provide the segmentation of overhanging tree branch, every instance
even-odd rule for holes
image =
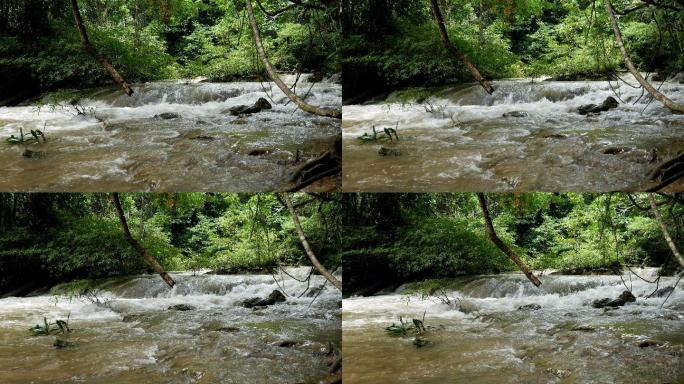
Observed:
[[[482,76],[477,68],[469,61],[467,57],[456,48],[450,40],[445,26],[443,16],[439,5],[438,0],[430,0],[430,5],[433,17],[439,31],[441,41],[445,48],[463,65],[480,84],[487,93],[491,94],[495,91],[490,83]]]
[[[621,53],[625,64],[629,71],[644,89],[649,92],[653,98],[659,101],[672,111],[680,112],[684,112],[684,105],[677,103],[670,99],[655,88],[646,80],[643,77],[633,64],[625,47],[624,44],[619,26],[617,22],[616,12],[610,0],[604,0],[605,5],[615,37],[616,42]]]
[[[488,238],[503,252],[512,259],[517,266],[536,287],[540,287],[541,282],[525,264],[497,235],[494,229],[491,217],[487,205],[485,197],[483,193],[477,193],[478,198],[485,222],[485,228]]]
[[[321,116],[331,117],[341,119],[342,117],[342,111],[337,109],[330,109],[313,106],[309,104],[289,89],[289,88],[280,78],[271,64],[266,53],[262,43],[260,33],[256,21],[252,4],[252,0],[246,0],[246,6],[250,25],[255,45],[256,45],[258,55],[262,62],[270,78],[287,97],[291,100],[301,109],[309,113]]]
[[[656,220],[660,227],[662,233],[677,262],[684,268],[684,257],[680,254],[669,233],[666,227],[655,202],[654,198],[652,193],[648,193],[648,200]]]
[[[319,261],[313,252],[304,234],[297,214],[293,206],[291,199],[287,193],[282,193],[283,199],[290,213],[296,230],[307,255],[318,272],[323,276],[332,284],[342,292],[342,282],[339,280],[324,267]]]
[[[81,42],[86,52],[100,63],[110,74],[117,84],[119,84],[127,95],[130,96],[135,92],[133,90],[113,66],[109,62],[104,56],[100,54],[94,46],[90,43],[78,6],[77,0],[70,0],[72,11],[76,25],[79,31]]]
[[[123,234],[128,243],[135,249],[162,278],[170,287],[174,287],[175,282],[172,278],[154,258],[153,256],[149,254],[145,248],[136,240],[132,237],[121,205],[118,193],[112,193],[112,199],[119,219]]]

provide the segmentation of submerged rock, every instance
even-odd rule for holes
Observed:
[[[186,304],[177,304],[168,307],[169,310],[186,311],[194,310],[197,308],[193,306]]]
[[[397,149],[384,147],[381,147],[377,153],[383,156],[400,156],[401,152]]]
[[[278,290],[274,290],[266,299],[262,299],[257,297],[248,299],[242,302],[242,306],[247,308],[262,307],[273,305],[277,303],[286,301],[285,296]]]
[[[523,305],[519,307],[518,308],[519,311],[528,310],[540,310],[541,308],[542,307],[538,304],[534,303],[531,304]]]
[[[570,370],[566,370],[551,368],[547,368],[545,372],[549,373],[558,378],[561,379],[568,377],[572,374]]]
[[[657,341],[651,340],[646,340],[639,343],[639,348],[646,348],[655,346],[655,347],[663,345],[663,343]]]
[[[290,340],[286,340],[279,343],[278,344],[279,347],[289,348],[297,346],[303,343],[299,342],[301,341]]]
[[[47,153],[43,151],[35,151],[28,149],[26,149],[22,154],[23,157],[27,158],[38,159],[42,159],[47,157]]]
[[[58,349],[66,348],[70,347],[74,347],[76,345],[72,342],[71,342],[57,338],[56,338],[53,344],[54,347]]]
[[[180,118],[181,117],[180,114],[173,112],[166,112],[168,113],[163,113],[153,116],[156,118],[164,119],[164,120]]]
[[[578,113],[582,115],[594,114],[598,114],[618,107],[619,105],[617,100],[611,96],[605,99],[603,103],[600,105],[593,104],[589,104],[583,105],[578,108]]]
[[[419,336],[416,336],[412,344],[418,348],[421,348],[430,345],[431,343],[430,341]]]
[[[528,117],[528,113],[523,111],[511,111],[503,114],[502,117],[508,118],[506,117],[521,118]]]
[[[637,299],[631,292],[627,291],[623,291],[617,299],[604,298],[599,300],[595,300],[591,305],[595,308],[614,307],[624,306],[628,302],[633,302]]]
[[[240,115],[257,113],[267,109],[272,109],[272,105],[264,98],[259,98],[252,106],[242,105],[237,106],[229,108],[228,110],[225,110],[221,113],[228,113],[235,116]]]

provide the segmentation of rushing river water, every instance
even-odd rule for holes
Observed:
[[[255,310],[244,308],[239,304],[245,299],[268,296],[274,289],[280,289],[271,275],[194,275],[184,273],[172,274],[178,284],[173,290],[169,289],[158,276],[143,276],[104,280],[98,283],[101,298],[109,301],[107,306],[93,304],[86,300],[64,298],[48,294],[42,296],[0,299],[0,380],[3,384],[48,383],[212,383],[317,383],[326,376],[332,359],[330,343],[337,349],[341,342],[341,293],[328,284],[319,292],[324,280],[319,276],[313,276],[310,289],[300,298],[307,286],[284,275],[277,275],[280,285],[288,295],[286,302]],[[72,332],[66,335],[50,336],[29,336],[28,328],[42,323],[45,316],[50,322],[68,317]],[[74,346],[61,349],[52,347],[56,338],[72,342]],[[300,279],[308,276],[309,268],[297,268],[289,271]],[[176,304],[194,305],[195,310],[181,311],[167,309]]]
[[[242,191],[283,190],[289,187],[289,172],[300,150],[300,162],[313,158],[328,150],[334,150],[334,142],[340,133],[339,120],[314,116],[297,109],[273,83],[246,82],[216,83],[172,81],[132,85],[136,93],[130,98],[114,86],[83,91],[77,104],[87,115],[78,115],[74,106],[56,108],[27,106],[0,108],[0,162],[3,166],[0,183],[6,191],[136,191],[147,190],[170,191]],[[339,107],[341,103],[341,85],[323,82],[314,84],[305,100],[315,105]],[[270,98],[273,109],[244,117],[232,116],[226,110],[237,105],[252,105],[259,97]],[[39,129],[44,131],[47,141],[38,145],[7,145],[4,140],[12,135],[18,136],[21,127],[27,136],[31,130]],[[299,93],[304,94],[312,86],[304,75],[298,82]],[[165,119],[156,117],[166,113],[177,113],[179,118]],[[294,76],[283,76],[289,85],[294,83]],[[27,149],[34,152],[33,157],[22,156]],[[325,185],[323,189],[335,189],[335,185]]]
[[[625,283],[632,288],[637,300],[625,306],[609,310],[592,308],[591,301],[606,297],[615,298],[626,289],[619,276],[543,276],[541,289],[536,289],[521,275],[501,275],[497,276],[478,276],[452,280],[453,288],[448,291],[449,298],[462,298],[461,310],[435,299],[422,300],[418,297],[400,294],[401,288],[395,293],[369,297],[356,297],[343,300],[344,383],[348,384],[379,383],[559,383],[684,383],[684,290],[678,286],[663,306],[665,297],[646,298],[655,288],[655,284],[648,284],[633,276],[624,275]],[[425,325],[434,327],[424,337],[433,343],[418,349],[411,338],[395,338],[387,335],[384,328],[390,324],[399,322],[399,317],[420,319],[425,315]],[[660,278],[660,288],[674,285],[674,278]],[[517,310],[521,306],[535,303],[542,307],[538,310]]]
[[[384,103],[345,106],[343,129],[344,160],[343,183],[345,191],[378,191],[581,191],[643,190],[650,169],[659,162],[668,159],[684,149],[684,115],[673,114],[656,101],[648,103],[648,97],[639,97],[642,92],[622,83],[533,81],[529,80],[494,81],[495,93],[488,96],[478,84],[434,89],[428,99],[420,103]],[[609,96],[616,97],[611,85],[623,101],[618,108],[593,116],[583,116],[576,111],[580,105],[600,104]],[[363,144],[357,138],[365,133],[371,133],[373,125],[381,134],[384,128],[398,128],[399,143]],[[669,80],[660,87],[661,91],[678,102],[684,102],[684,85]],[[383,156],[378,153],[382,145],[400,151],[400,156]],[[523,117],[502,117],[509,112],[522,112]],[[671,188],[683,189],[683,184]]]

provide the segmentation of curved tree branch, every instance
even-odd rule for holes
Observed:
[[[443,16],[439,5],[438,0],[430,0],[430,5],[435,23],[436,23],[439,30],[441,41],[445,48],[461,63],[466,67],[473,77],[477,80],[487,93],[491,94],[495,91],[490,83],[482,76],[477,68],[469,61],[467,57],[456,48],[450,40],[445,26]]]
[[[497,235],[494,229],[491,217],[487,205],[485,197],[483,193],[477,193],[478,198],[485,222],[485,227],[487,236],[498,248],[512,259],[513,261],[532,283],[537,287],[541,286],[541,282],[526,265]]]
[[[271,80],[279,87],[281,91],[301,109],[309,113],[321,116],[331,117],[341,119],[342,117],[342,111],[337,109],[330,109],[313,106],[309,104],[289,89],[289,88],[280,78],[271,64],[266,53],[262,43],[260,33],[256,21],[252,4],[252,0],[246,0],[246,6],[250,25],[253,37],[257,50],[259,56]]]
[[[149,254],[145,248],[136,240],[132,237],[121,205],[118,193],[112,193],[112,199],[119,219],[123,234],[128,243],[135,249],[162,278],[170,287],[174,287],[175,282],[172,278],[154,258],[153,256]]]
[[[655,88],[646,80],[642,76],[633,64],[625,47],[624,44],[613,6],[610,0],[604,0],[605,5],[614,33],[616,42],[621,53],[626,66],[630,72],[644,89],[646,89],[652,97],[659,101],[672,111],[680,112],[684,112],[684,105],[677,103],[670,99]]]
[[[669,233],[666,227],[655,202],[654,198],[652,193],[648,193],[648,200],[656,220],[660,227],[662,233],[677,262],[684,268],[684,257],[680,254]]]
[[[78,6],[77,0],[71,0],[71,7],[75,22],[78,29],[82,45],[88,54],[98,61],[110,74],[117,84],[119,84],[126,94],[130,96],[134,93],[133,89],[128,84],[125,80],[103,55],[100,54],[94,46],[90,43]]]
[[[304,234],[297,214],[293,206],[291,199],[287,193],[283,193],[283,199],[285,202],[290,213],[296,230],[307,255],[316,269],[332,284],[342,292],[342,282],[339,280],[324,267],[319,261],[313,252]]]

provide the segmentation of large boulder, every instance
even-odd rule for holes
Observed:
[[[633,302],[637,299],[632,293],[628,291],[623,291],[617,299],[604,298],[599,300],[595,300],[591,305],[595,308],[615,307],[624,306],[628,302]]]
[[[605,99],[601,105],[591,104],[582,105],[578,109],[578,113],[582,115],[597,114],[616,108],[620,105],[617,100],[611,96]]]
[[[258,307],[262,307],[267,306],[286,301],[286,297],[278,290],[274,290],[268,297],[264,299],[256,297],[245,300],[242,302],[242,306],[248,308]]]
[[[534,303],[531,304],[523,305],[519,307],[518,308],[519,311],[523,311],[540,310],[541,308],[542,307],[538,304]]]
[[[223,114],[227,112],[231,115],[237,116],[240,115],[257,113],[263,110],[272,109],[272,105],[264,98],[259,98],[254,105],[250,106],[245,105],[241,105],[229,108],[227,111],[223,111]]]

